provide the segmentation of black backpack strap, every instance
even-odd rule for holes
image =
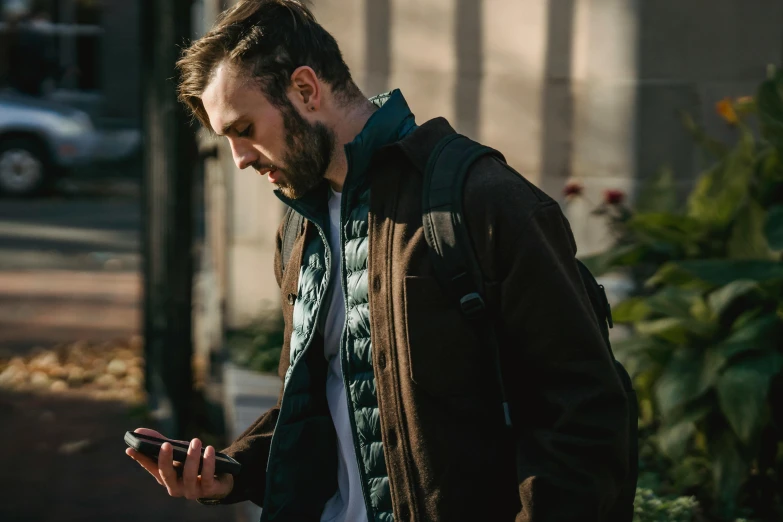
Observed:
[[[304,225],[304,217],[292,208],[288,207],[283,219],[284,223],[283,228],[282,251],[282,269],[284,273],[290,257],[296,239],[301,232]]]
[[[500,153],[458,134],[450,134],[439,141],[429,156],[425,171],[422,205],[423,228],[435,274],[441,285],[458,305],[461,312],[485,338],[493,352],[495,366],[506,425],[511,427],[511,418],[501,371],[499,347],[493,319],[487,313],[480,267],[476,259],[463,213],[463,191],[466,174],[474,162],[483,156],[493,156],[504,159]]]
[[[458,299],[460,310],[468,316],[483,309],[482,288],[480,277],[481,273],[472,249],[468,230],[464,222],[462,205],[464,181],[470,166],[479,158],[488,155],[502,157],[499,152],[477,143],[462,135],[452,134],[442,139],[432,151],[425,169],[422,212],[425,239],[430,247],[430,255],[437,277],[445,289]]]

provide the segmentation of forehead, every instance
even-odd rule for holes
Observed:
[[[221,133],[224,127],[242,117],[249,117],[251,113],[265,108],[269,104],[258,85],[235,67],[223,61],[216,69],[211,80],[202,94],[201,101],[209,119],[210,125],[216,133]]]

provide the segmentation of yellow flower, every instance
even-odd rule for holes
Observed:
[[[716,110],[719,115],[728,123],[732,125],[737,124],[739,120],[731,99],[727,97],[723,99],[716,104]]]

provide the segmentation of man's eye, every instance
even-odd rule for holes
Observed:
[[[252,126],[250,125],[240,132],[238,131],[237,135],[240,137],[247,137],[251,135]]]

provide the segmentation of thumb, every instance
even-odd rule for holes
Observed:
[[[142,434],[143,435],[150,436],[167,440],[171,440],[169,438],[154,430],[147,428],[140,428],[134,429],[134,433]]]
[[[154,437],[174,442],[180,442],[188,444],[188,441],[183,441],[169,438],[155,430],[147,428],[138,428],[134,430],[134,432],[140,434]]]

